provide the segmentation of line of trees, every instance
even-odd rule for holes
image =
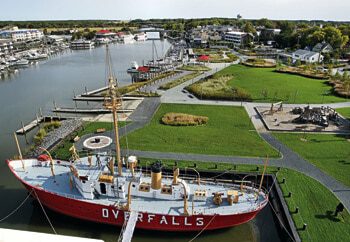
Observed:
[[[180,33],[198,26],[215,25],[226,25],[235,26],[245,31],[256,35],[256,26],[268,28],[277,28],[281,29],[281,33],[275,36],[275,40],[279,48],[303,48],[306,46],[313,46],[317,43],[324,41],[328,42],[336,50],[335,55],[341,55],[344,51],[344,47],[348,44],[350,35],[350,26],[349,22],[315,21],[307,21],[271,20],[264,18],[256,20],[251,20],[243,19],[239,14],[236,18],[211,18],[189,19],[149,19],[147,20],[137,19],[129,21],[107,20],[69,20],[47,21],[0,21],[0,28],[7,26],[17,26],[21,28],[66,28],[70,29],[77,28],[107,27],[124,28],[122,29],[138,28],[144,26],[152,26],[161,27],[174,33]],[[260,40],[263,40],[264,36],[260,36]],[[322,29],[319,25],[323,25]]]

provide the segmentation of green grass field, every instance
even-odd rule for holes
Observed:
[[[326,81],[307,78],[295,75],[278,73],[274,72],[274,68],[254,68],[241,65],[233,65],[218,73],[218,75],[230,74],[235,77],[227,83],[234,87],[239,87],[244,89],[251,94],[253,101],[260,102],[284,101],[288,103],[329,103],[346,101],[346,99],[330,94],[332,87],[327,84]]]
[[[339,201],[330,191],[317,181],[299,172],[283,168],[279,172],[276,167],[267,167],[267,173],[277,174],[278,181],[283,193],[290,212],[302,241],[326,241],[330,242],[347,241],[350,235],[350,216],[348,212],[344,211],[341,216],[335,217],[331,215],[334,211]],[[235,165],[227,163],[183,161],[178,161],[178,168],[194,167],[195,163],[197,170],[224,171],[230,170],[240,172],[257,172],[257,166],[251,165]],[[142,167],[148,167],[156,160],[154,159],[140,158]],[[174,167],[174,161],[162,161],[164,166],[170,168]],[[308,225],[306,230],[301,230],[305,222]],[[299,207],[299,214],[294,213],[296,207]],[[260,175],[263,168],[261,164],[258,171]],[[288,192],[292,192],[292,197],[287,197]],[[280,183],[284,177],[286,183]],[[217,168],[213,167],[216,163]]]
[[[338,112],[344,117],[348,119],[350,119],[350,107],[346,107],[348,108],[339,108],[335,110]]]
[[[216,106],[194,105],[170,104],[162,104],[161,106],[149,124],[143,128],[136,131],[128,135],[128,143],[130,149],[153,151],[186,153],[209,154],[263,157],[267,156],[274,157],[278,156],[278,152],[272,148],[265,142],[258,135],[250,121],[248,116],[243,108],[239,107]],[[179,127],[169,126],[161,124],[161,119],[164,114],[169,112],[183,113],[210,117],[209,118],[208,124],[202,126],[188,127]],[[125,137],[122,140],[122,146],[125,147]]]
[[[333,135],[331,134],[297,134],[275,133],[274,135],[281,141],[304,158],[325,172],[346,185],[350,186],[350,146],[349,137]],[[306,138],[307,141],[302,141],[301,138]]]
[[[285,196],[286,201],[297,229],[302,241],[326,241],[331,242],[348,241],[350,237],[350,217],[348,212],[344,211],[341,216],[336,217],[332,216],[339,201],[330,191],[317,181],[298,172],[286,169],[282,169],[278,174],[278,179],[281,183],[282,178],[286,177],[286,182],[280,186]],[[304,223],[308,224],[305,231],[301,229]],[[293,211],[299,206],[299,213],[297,214]],[[288,192],[292,192],[292,197],[287,197]]]

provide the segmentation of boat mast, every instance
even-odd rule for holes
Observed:
[[[122,167],[120,149],[119,137],[118,128],[118,120],[117,111],[121,105],[121,99],[119,95],[117,97],[117,84],[116,79],[113,74],[110,54],[108,44],[106,46],[106,62],[108,78],[108,93],[107,98],[104,104],[104,106],[112,111],[113,119],[115,145],[117,164],[118,162],[118,175],[121,176],[122,174]],[[114,175],[114,163],[112,158],[111,161],[110,167],[112,175]]]
[[[19,157],[19,158],[21,161],[23,170],[25,170],[25,167],[22,154],[20,146],[18,140],[16,133],[14,131],[14,136],[16,143],[18,151]]]
[[[266,157],[266,159],[264,163],[264,167],[260,183],[258,191],[257,198],[258,199],[261,189],[263,181],[267,166],[268,161],[268,157]]]

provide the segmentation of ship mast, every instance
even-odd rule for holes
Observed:
[[[104,103],[105,108],[106,108],[112,111],[113,119],[115,146],[116,154],[116,158],[118,166],[118,175],[121,176],[122,174],[122,166],[120,148],[118,128],[118,120],[117,111],[121,106],[121,99],[117,92],[117,81],[113,74],[112,67],[111,58],[108,45],[107,43],[106,48],[106,63],[108,83],[108,92],[106,96],[106,99]],[[111,159],[111,162],[110,167],[112,175],[114,175],[114,168],[113,159]]]

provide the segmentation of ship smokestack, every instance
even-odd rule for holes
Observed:
[[[151,176],[151,188],[155,190],[159,190],[161,187],[162,175],[162,171],[161,173],[162,166],[160,161],[158,161],[152,165]]]

